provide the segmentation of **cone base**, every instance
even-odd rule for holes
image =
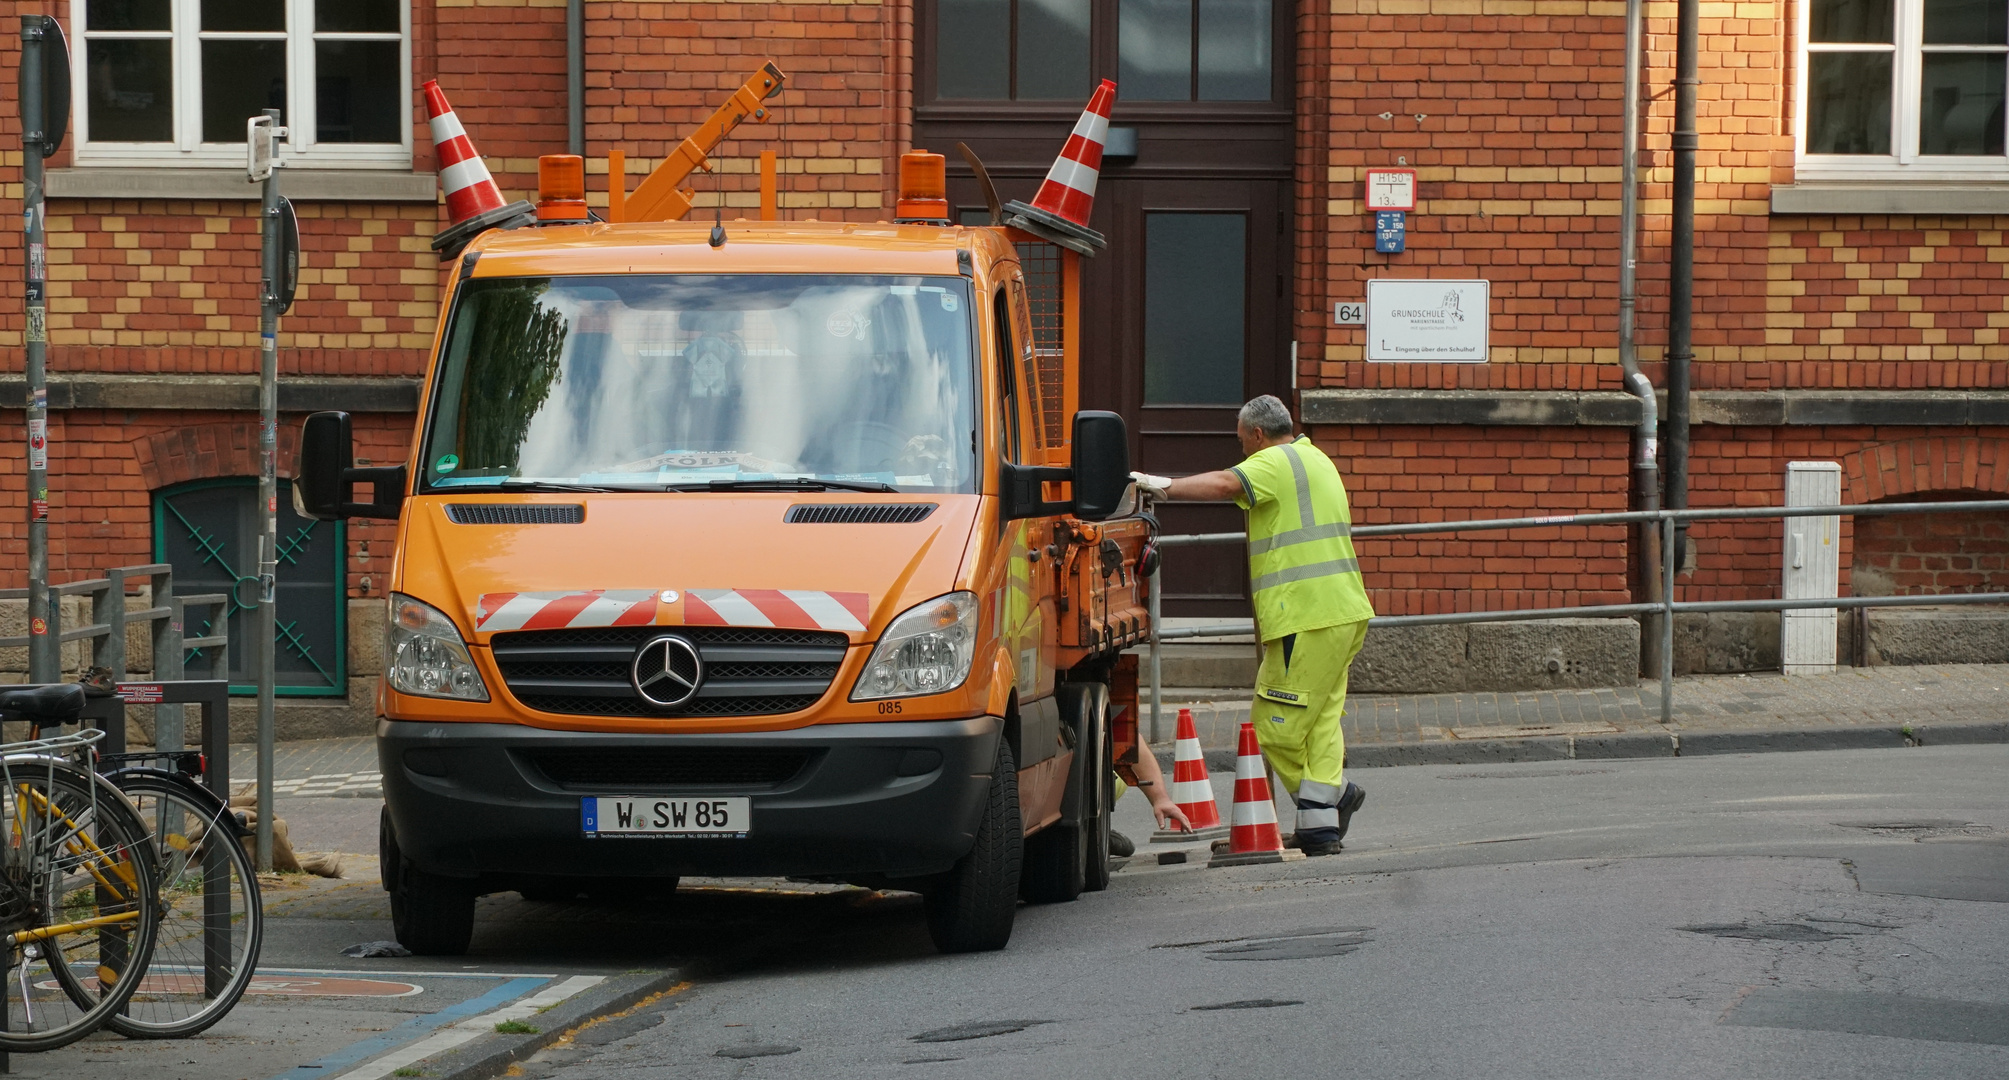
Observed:
[[[1171,830],[1156,830],[1148,841],[1152,843],[1179,843],[1209,841],[1228,837],[1231,829],[1225,823],[1213,826],[1200,828],[1187,832]]]
[[[1003,207],[1003,224],[1032,234],[1085,256],[1094,256],[1098,250],[1107,247],[1106,239],[1099,232],[1077,224],[1050,212],[1013,199]]]
[[[1302,852],[1286,849],[1275,851],[1259,851],[1238,853],[1224,852],[1213,855],[1208,864],[1209,868],[1269,864],[1300,860],[1305,858]]]
[[[431,241],[431,247],[444,259],[456,258],[475,237],[491,228],[512,229],[535,221],[536,209],[530,202],[520,201],[479,213],[436,234]]]

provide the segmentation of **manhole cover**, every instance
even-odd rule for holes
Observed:
[[[1313,959],[1340,956],[1356,951],[1369,940],[1362,932],[1338,934],[1250,940],[1244,942],[1208,950],[1206,954],[1211,960],[1268,961]]]

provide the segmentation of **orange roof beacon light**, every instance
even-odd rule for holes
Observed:
[[[538,164],[538,202],[535,214],[540,222],[565,223],[587,222],[590,218],[585,199],[584,157],[568,154],[541,155]]]
[[[526,200],[505,204],[499,189],[436,80],[430,80],[420,87],[426,102],[447,212],[452,224],[433,237],[431,247],[445,259],[456,258],[473,238],[490,228],[514,229],[533,220],[534,209]]]
[[[1030,206],[1015,199],[1004,206],[1005,223],[1088,257],[1107,244],[1102,235],[1088,226],[1117,85],[1106,78],[1096,90]]]
[[[895,221],[900,224],[951,224],[946,196],[946,161],[943,155],[917,149],[902,154],[899,166],[899,187]]]

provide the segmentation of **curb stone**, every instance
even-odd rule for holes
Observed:
[[[615,976],[562,1002],[534,1018],[538,1034],[512,1035],[489,1033],[437,1056],[414,1062],[410,1067],[419,1069],[428,1080],[483,1080],[503,1074],[513,1064],[552,1044],[569,1031],[596,1018],[625,1010],[651,995],[670,988],[682,981],[680,971],[669,971]]]
[[[1606,760],[1700,756],[1746,753],[1898,748],[1917,746],[2009,743],[2009,721],[1935,722],[1906,726],[1875,725],[1733,731],[1642,731],[1595,735],[1354,744],[1348,748],[1346,765],[1353,768],[1578,760]],[[1213,773],[1234,772],[1237,757],[1232,749],[1205,750],[1206,767]],[[1164,772],[1172,774],[1171,747],[1156,750]]]

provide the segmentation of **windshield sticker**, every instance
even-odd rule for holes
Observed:
[[[610,471],[624,473],[644,473],[653,471],[724,470],[776,473],[788,470],[788,464],[740,451],[683,451],[667,451],[650,457],[615,465]]]
[[[441,455],[436,464],[436,471],[441,474],[447,474],[452,472],[458,467],[459,461],[457,455],[451,454]]]
[[[826,320],[825,328],[827,333],[840,338],[847,338],[856,334],[862,336],[871,324],[871,320],[861,312],[846,310],[838,310],[830,314]]]
[[[952,313],[959,310],[959,301],[955,294],[946,290],[939,292],[940,305],[943,311]]]

